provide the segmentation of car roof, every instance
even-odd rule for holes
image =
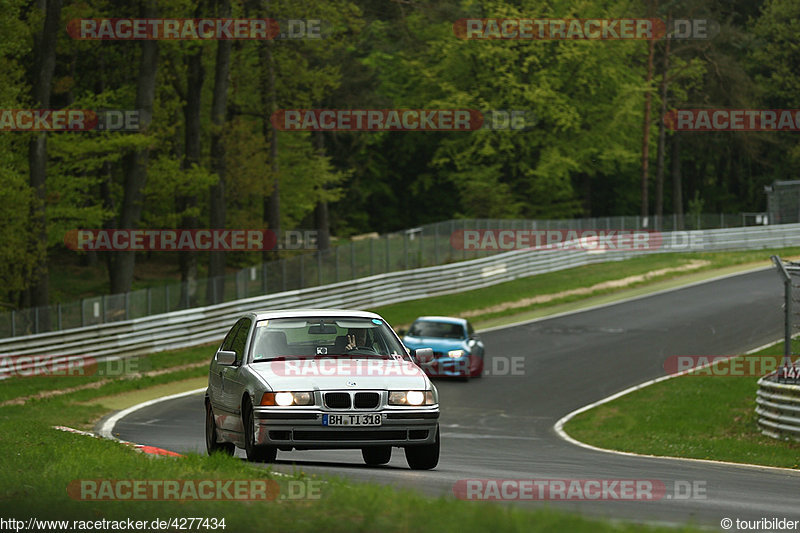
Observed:
[[[284,318],[315,317],[335,317],[374,318],[384,320],[380,315],[370,312],[357,310],[337,309],[295,309],[279,310],[264,310],[252,312],[257,320]]]
[[[434,321],[447,323],[454,324],[465,325],[468,321],[465,319],[456,317],[434,316],[420,316],[414,321],[421,321],[419,320],[430,321]]]

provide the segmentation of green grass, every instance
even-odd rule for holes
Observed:
[[[755,404],[758,377],[710,375],[711,370],[700,370],[694,375],[688,375],[666,380],[636,391],[577,415],[565,425],[565,431],[575,439],[598,447],[636,453],[706,459],[800,469],[800,443],[782,441],[763,436],[758,429]],[[745,368],[763,363],[764,355],[780,360],[783,344],[777,344],[746,358]],[[729,363],[722,363],[718,374],[730,369]]]
[[[738,265],[757,262],[769,267],[769,255],[778,254],[785,257],[800,254],[800,248],[786,248],[784,249],[735,252],[652,254],[621,261],[595,264],[523,278],[476,290],[383,306],[373,309],[395,326],[411,323],[417,316],[426,315],[458,316],[465,311],[481,309],[534,296],[550,294],[645,273],[654,270],[679,266],[694,260],[709,260],[709,265],[683,273],[669,273],[630,285],[627,288],[646,285],[661,280]],[[518,315],[529,311],[585,299],[586,295],[568,295],[546,303],[482,314],[471,319],[478,327],[493,319]],[[596,290],[593,295],[608,294],[625,290],[621,288]]]
[[[674,531],[670,528],[657,528],[592,520],[546,509],[533,512],[509,506],[456,500],[451,497],[429,498],[412,491],[333,478],[311,478],[300,472],[288,477],[273,475],[270,470],[258,469],[241,460],[229,457],[192,455],[180,458],[157,458],[138,453],[116,442],[56,431],[53,424],[88,429],[104,412],[104,408],[83,402],[147,385],[150,380],[129,380],[106,385],[98,389],[30,402],[24,406],[7,406],[0,411],[0,424],[4,453],[0,455],[0,512],[3,518],[77,520],[148,520],[181,517],[225,518],[226,531],[243,532],[284,531],[320,531],[341,532],[375,531],[396,532],[439,531],[449,532],[508,531]],[[288,483],[312,480],[319,492],[319,499],[242,502],[216,501],[163,502],[157,501],[84,501],[70,497],[66,488],[81,480],[169,480],[173,479],[272,480],[280,486],[280,494],[288,495]]]

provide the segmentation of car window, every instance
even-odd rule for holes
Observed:
[[[407,335],[415,336],[428,337],[445,338],[460,339],[464,338],[464,330],[462,324],[457,324],[444,322],[430,321],[415,321],[412,325]]]
[[[231,347],[237,332],[241,325],[241,321],[237,321],[234,325],[229,331],[224,340],[219,350],[229,351],[233,349]]]
[[[398,357],[407,359],[407,353],[385,322],[376,319],[341,317],[305,317],[301,318],[264,320],[257,323],[252,346],[252,360],[255,362],[284,357],[337,357],[378,358],[389,359]],[[347,349],[348,336],[358,336],[356,348]]]
[[[247,318],[240,319],[240,325],[233,339],[231,346],[232,351],[236,352],[236,363],[240,364],[242,360],[247,339],[251,323],[252,323],[251,319]]]

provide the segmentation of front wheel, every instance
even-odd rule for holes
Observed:
[[[368,447],[362,448],[362,454],[365,464],[372,466],[376,466],[383,465],[389,462],[391,458],[391,453],[392,451],[391,446],[374,446],[372,447]]]
[[[247,460],[251,462],[258,462],[267,463],[272,462],[276,459],[277,453],[277,448],[275,447],[255,444],[255,437],[254,433],[255,429],[253,408],[249,401],[242,405],[245,414],[244,421],[245,449]]]
[[[431,444],[416,446],[409,446],[405,448],[405,456],[410,468],[414,470],[427,470],[435,468],[438,464],[440,452],[440,437],[439,428],[437,425],[436,432],[435,442]]]
[[[223,453],[227,455],[233,455],[235,448],[235,444],[228,442],[218,442],[217,437],[217,431],[214,416],[210,402],[206,402],[206,417],[205,432],[207,451],[209,455],[216,453]]]

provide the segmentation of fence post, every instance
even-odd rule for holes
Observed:
[[[791,277],[779,256],[772,254],[771,259],[778,269],[784,284],[784,308],[785,312],[784,331],[784,366],[791,366],[791,344],[792,322],[792,286]]]

